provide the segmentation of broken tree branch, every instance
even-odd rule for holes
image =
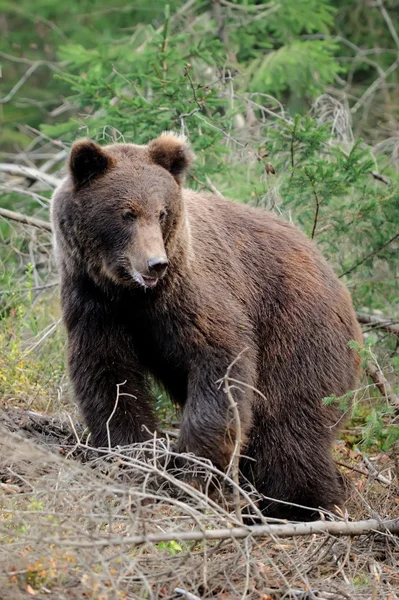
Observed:
[[[0,171],[14,175],[20,175],[28,179],[32,179],[37,181],[41,181],[47,183],[50,187],[55,188],[61,183],[61,179],[49,174],[45,173],[38,169],[32,167],[28,167],[15,164],[11,163],[0,163]]]
[[[24,214],[8,210],[9,209],[0,208],[0,216],[10,220],[16,221],[24,224],[33,226],[42,229],[52,232],[52,227],[50,223],[46,221],[32,217],[24,215]]]
[[[394,319],[378,317],[374,315],[369,315],[365,313],[360,312],[356,312],[357,319],[360,324],[365,324],[369,325],[374,328],[380,328],[385,330],[396,335],[399,335],[399,322],[395,322]]]
[[[208,530],[177,531],[121,537],[105,537],[101,539],[90,539],[84,541],[61,539],[58,542],[60,546],[72,546],[76,548],[103,547],[117,545],[139,545],[149,543],[157,543],[175,540],[179,542],[184,541],[216,540],[233,538],[234,539],[246,538],[252,536],[256,537],[265,536],[292,537],[319,534],[330,534],[340,536],[355,536],[378,532],[399,535],[399,518],[394,519],[384,520],[373,519],[354,522],[338,521],[317,521],[309,523],[290,523],[279,525],[265,525],[214,529]]]

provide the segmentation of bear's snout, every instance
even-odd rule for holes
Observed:
[[[168,266],[168,258],[156,256],[146,261],[146,268],[140,272],[133,267],[133,277],[136,281],[138,283],[146,288],[151,287],[155,287],[158,282],[165,274],[167,270]]]
[[[151,276],[161,277],[165,274],[168,267],[168,261],[166,257],[154,257],[149,260],[147,264],[149,272]]]

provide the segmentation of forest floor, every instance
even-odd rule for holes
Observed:
[[[0,419],[0,595],[2,600],[17,600],[30,597],[63,599],[155,599],[202,598],[280,600],[329,600],[334,599],[399,600],[399,521],[394,531],[372,529],[362,535],[342,535],[326,532],[297,536],[257,535],[249,529],[244,537],[223,537],[212,539],[195,539],[195,534],[240,527],[237,505],[220,502],[163,470],[157,459],[169,451],[168,441],[155,440],[139,450],[133,448],[99,454],[90,449],[81,426],[66,414],[48,416],[7,406]],[[352,450],[342,441],[336,446],[336,459],[348,481],[349,497],[341,523],[373,519],[381,520],[397,518],[399,511],[399,455],[381,453],[368,458]],[[196,469],[212,476],[212,468],[203,461]],[[242,495],[240,503],[256,501]]]

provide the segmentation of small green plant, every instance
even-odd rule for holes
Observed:
[[[34,497],[33,497],[27,507],[28,510],[41,512],[43,510],[43,506],[44,506],[43,502]]]
[[[387,451],[395,442],[399,440],[399,425],[396,425],[391,422],[394,412],[392,407],[386,405],[376,404],[365,418],[365,425],[363,429],[363,438],[360,443],[361,448],[367,451],[376,450]]]
[[[65,343],[62,329],[59,320],[59,310],[57,298],[53,296],[51,301],[48,296],[37,299],[32,309],[32,285],[30,281],[30,271],[28,267],[26,280],[21,286],[24,290],[18,290],[18,286],[14,286],[14,290],[2,295],[3,316],[0,320],[0,388],[1,402],[31,408],[40,412],[51,411],[58,396],[58,391],[65,377]]]
[[[177,554],[182,552],[183,550],[182,546],[177,542],[175,540],[171,540],[167,542],[161,542],[157,544],[157,546],[160,550],[165,551],[172,555],[173,556]]]

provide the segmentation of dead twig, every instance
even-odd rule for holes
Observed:
[[[233,490],[233,494],[236,516],[239,522],[242,522],[239,488],[239,465],[242,440],[242,433],[240,416],[237,403],[234,399],[231,392],[231,388],[229,384],[229,379],[231,371],[233,367],[248,348],[244,348],[235,359],[228,367],[224,379],[224,390],[228,399],[230,407],[232,408],[235,424],[235,444],[229,467],[231,467],[233,481],[236,485]]]
[[[175,588],[174,591],[177,594],[185,597],[189,599],[187,600],[199,600],[201,599],[197,596],[183,589],[179,588]]]
[[[369,473],[371,477],[379,481],[385,485],[394,487],[395,488],[397,487],[394,483],[387,478],[382,475],[378,471],[369,459],[356,447],[356,451],[361,458]]]
[[[385,185],[389,185],[390,184],[389,180],[384,177],[378,173],[376,172],[370,172],[371,176],[378,181],[379,181],[385,184]]]
[[[41,337],[21,355],[21,360],[22,360],[29,354],[33,351],[36,350],[39,345],[50,336],[53,334],[62,320],[60,317],[55,323],[53,323],[43,332]]]
[[[386,23],[397,48],[399,55],[399,37],[397,32],[397,28],[392,21],[392,20],[389,14],[385,8],[383,2],[383,0],[377,0],[376,4],[380,9],[380,11]]]
[[[367,363],[366,371],[367,375],[372,379],[378,389],[381,393],[388,401],[397,413],[399,413],[399,397],[394,391],[392,387],[384,375],[382,371],[378,366],[371,362]]]

